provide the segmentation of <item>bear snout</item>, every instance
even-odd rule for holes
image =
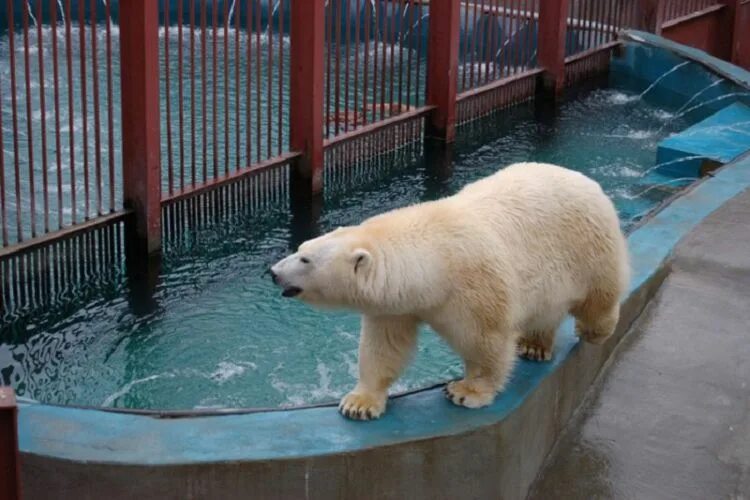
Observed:
[[[271,279],[273,283],[278,285],[279,283],[278,278],[278,274],[272,269],[274,268],[269,268],[267,272],[271,277]]]

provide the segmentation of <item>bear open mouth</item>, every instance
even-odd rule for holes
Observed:
[[[294,297],[298,295],[302,292],[302,289],[298,287],[292,287],[287,287],[283,290],[282,295],[284,297],[290,298]]]

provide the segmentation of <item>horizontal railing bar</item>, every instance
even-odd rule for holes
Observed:
[[[712,14],[725,8],[727,6],[724,4],[716,4],[695,12],[689,13],[677,18],[671,19],[662,23],[662,29],[669,28],[692,20],[698,18]]]
[[[196,196],[206,192],[214,190],[226,185],[237,181],[245,177],[292,162],[301,156],[301,152],[287,152],[278,156],[235,171],[228,174],[211,179],[202,184],[176,191],[171,195],[162,198],[161,202],[162,206],[172,204],[186,198]]]
[[[464,100],[476,97],[485,93],[493,91],[501,87],[512,84],[517,81],[537,76],[545,71],[541,68],[535,68],[503,79],[494,81],[486,85],[465,91],[461,93],[457,96],[457,101],[460,102]]]
[[[32,239],[0,249],[0,260],[4,260],[11,257],[28,253],[32,251],[55,243],[61,241],[67,240],[84,233],[90,232],[102,227],[115,224],[124,221],[133,211],[128,209],[124,209],[116,212],[91,219],[56,231],[50,232]]]
[[[437,107],[431,105],[427,105],[375,122],[371,123],[355,130],[343,133],[324,141],[324,148],[328,148],[352,141],[358,138],[377,132],[382,129],[419,117],[425,116]]]

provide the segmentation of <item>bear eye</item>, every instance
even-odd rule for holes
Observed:
[[[310,260],[306,257],[301,257],[300,260],[303,264],[309,264],[310,262]]]

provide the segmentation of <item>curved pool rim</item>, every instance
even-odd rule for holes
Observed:
[[[386,414],[379,420],[368,422],[351,421],[339,416],[335,403],[288,409],[240,409],[169,412],[58,406],[21,400],[19,404],[19,445],[21,453],[74,462],[131,465],[184,465],[208,463],[280,460],[352,453],[363,450],[467,433],[501,422],[523,405],[544,381],[559,371],[580,347],[569,319],[559,331],[554,360],[548,363],[519,362],[508,387],[491,406],[476,411],[454,406],[444,398],[440,385],[390,397]],[[750,155],[745,155],[701,180],[669,200],[641,223],[627,238],[631,256],[632,280],[625,303],[635,299],[663,271],[673,247],[707,216],[731,198],[750,187]],[[701,64],[720,75],[750,89],[750,73],[699,51],[647,33],[630,31],[623,34],[622,40],[659,48]]]

